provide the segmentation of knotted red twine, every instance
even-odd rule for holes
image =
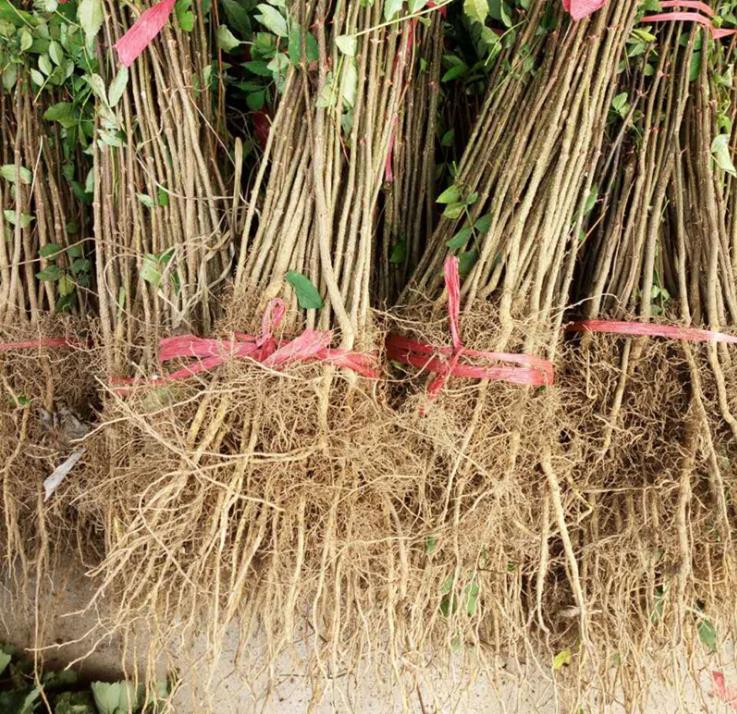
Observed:
[[[503,353],[474,350],[464,347],[460,334],[460,293],[459,262],[456,257],[449,257],[444,266],[445,280],[448,296],[448,310],[452,347],[434,346],[394,334],[389,335],[386,340],[387,355],[392,360],[432,372],[437,375],[428,387],[428,393],[431,399],[436,397],[451,376],[482,380],[503,381],[519,385],[540,386],[551,385],[554,381],[554,370],[551,362],[531,355],[516,353]],[[512,363],[521,366],[513,367],[493,367],[469,364],[462,358]]]
[[[566,332],[593,332],[609,334],[616,334],[636,337],[640,336],[659,337],[675,340],[694,342],[717,342],[737,344],[737,337],[723,333],[700,329],[658,324],[651,324],[635,322],[599,320],[587,320],[570,323],[564,327]]]
[[[313,361],[322,362],[353,371],[364,377],[376,378],[380,376],[374,356],[342,349],[329,348],[333,336],[332,331],[319,331],[308,329],[296,338],[289,340],[278,339],[273,335],[286,313],[285,302],[279,298],[270,301],[264,314],[260,333],[256,335],[236,333],[232,339],[202,338],[190,335],[163,338],[159,344],[159,360],[163,363],[179,359],[192,359],[196,361],[166,375],[154,378],[145,382],[145,386],[158,386],[188,379],[197,374],[209,371],[233,359],[249,359],[271,369],[278,369],[292,363]],[[112,383],[118,385],[131,385],[137,382],[136,378],[113,378]],[[114,389],[118,393],[127,391],[129,387],[124,386]]]

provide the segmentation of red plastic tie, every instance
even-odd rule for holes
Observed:
[[[737,29],[725,29],[717,28],[712,22],[716,12],[707,4],[698,0],[664,0],[660,3],[662,8],[684,7],[705,13],[706,17],[698,12],[682,11],[669,12],[646,16],[642,18],[642,23],[653,22],[696,22],[709,30],[714,40],[737,34]]]
[[[146,381],[146,386],[158,386],[184,380],[201,373],[210,371],[232,359],[250,359],[272,369],[278,369],[291,363],[315,361],[324,362],[353,371],[365,377],[376,378],[380,376],[374,356],[347,350],[330,348],[333,332],[308,329],[292,340],[279,340],[274,335],[286,312],[285,303],[280,299],[270,300],[262,320],[261,330],[258,335],[236,333],[230,340],[197,337],[192,335],[169,337],[161,340],[159,346],[159,360],[163,363],[178,359],[194,359],[192,363],[166,375]],[[112,383],[118,386],[115,392],[126,392],[129,386],[137,382],[136,378],[113,378]]]
[[[79,346],[65,338],[44,338],[42,339],[31,340],[25,341],[0,343],[0,352],[6,352],[33,349],[58,348],[73,348]]]
[[[123,37],[118,40],[114,46],[118,53],[119,59],[124,66],[129,67],[135,60],[151,43],[157,36],[166,24],[174,8],[176,0],[161,0],[160,2],[144,11]]]
[[[730,709],[737,711],[737,690],[727,687],[724,674],[718,671],[712,671],[712,680],[714,688],[711,694],[726,704]]]
[[[592,332],[623,335],[636,337],[640,336],[661,337],[668,339],[695,342],[716,342],[737,344],[737,337],[723,333],[700,329],[666,325],[621,321],[593,320],[587,320],[570,323],[564,327],[566,332]]]
[[[606,0],[562,0],[563,4],[564,10],[569,13],[574,21],[578,21],[599,10],[606,4]]]
[[[386,342],[387,355],[392,360],[430,371],[437,375],[427,389],[431,399],[436,397],[450,376],[484,380],[502,381],[525,386],[542,386],[554,384],[554,368],[549,361],[528,354],[488,352],[469,349],[464,346],[460,334],[460,290],[459,263],[457,257],[448,257],[444,267],[446,287],[448,291],[448,310],[452,347],[439,347],[416,341],[394,334],[388,336]],[[462,357],[511,363],[518,367],[491,367],[472,365],[462,361]]]

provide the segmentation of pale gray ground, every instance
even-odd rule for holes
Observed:
[[[310,706],[311,693],[295,664],[287,661],[276,671],[280,684],[267,696],[257,687],[249,688],[232,663],[236,644],[235,637],[219,660],[215,671],[216,697],[209,702],[197,701],[188,689],[181,690],[174,707],[178,714],[198,714],[211,711],[223,714],[262,712],[283,714],[345,712],[364,714],[382,714],[406,710],[422,714],[423,707],[416,695],[405,703],[383,690],[382,684],[366,678],[360,681],[341,682]],[[550,681],[541,675],[507,674],[497,690],[481,679],[465,688],[465,694],[444,699],[442,693],[456,689],[463,676],[458,672],[451,678],[429,677],[436,696],[435,701],[428,692],[423,697],[424,712],[459,712],[463,714],[495,714],[505,712],[553,714],[577,714],[555,699]],[[95,621],[95,615],[69,616],[65,615],[79,609],[89,594],[82,573],[77,571],[53,575],[52,594],[46,601],[49,610],[38,630],[43,641],[52,645],[47,658],[61,666],[86,653],[92,644],[89,639],[55,649],[52,644],[79,640]],[[723,713],[729,709],[711,696],[710,672],[713,668],[723,670],[732,687],[737,687],[737,675],[732,648],[720,647],[720,652],[729,649],[729,666],[724,654],[719,658],[713,656],[699,668],[700,690],[689,683],[675,683],[655,687],[649,702],[641,711],[647,714],[666,714],[670,712],[693,714],[698,712]],[[0,594],[0,639],[25,647],[33,641],[34,617],[26,603],[12,599],[6,586]],[[91,677],[116,678],[120,674],[121,642],[106,641],[99,644],[95,653],[80,663],[81,669]],[[626,712],[622,706],[613,705],[606,710],[607,714]]]

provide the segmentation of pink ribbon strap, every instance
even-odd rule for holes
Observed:
[[[176,0],[161,0],[160,2],[144,11],[123,37],[118,40],[114,46],[118,53],[119,58],[122,64],[127,67],[131,65],[140,54],[150,45],[166,24],[174,8]]]
[[[564,10],[569,13],[574,21],[578,21],[599,10],[606,4],[606,0],[562,0],[563,4]]]
[[[718,671],[712,671],[712,677],[713,687],[712,695],[726,704],[732,710],[737,711],[737,690],[727,687],[724,674]]]
[[[699,0],[663,0],[660,4],[662,8],[683,7],[703,12],[706,17],[698,12],[680,11],[650,15],[642,18],[642,23],[653,22],[695,22],[707,28],[714,39],[718,39],[737,34],[737,29],[723,29],[715,27],[713,20],[715,13],[709,5]]]
[[[73,348],[78,345],[64,338],[44,338],[42,339],[31,340],[25,341],[0,343],[0,352],[7,352],[34,349],[57,348]]]
[[[554,384],[554,367],[549,361],[530,355],[514,353],[500,353],[474,350],[464,347],[460,334],[460,283],[457,257],[448,257],[444,267],[446,287],[448,291],[448,310],[452,347],[437,347],[393,334],[388,336],[386,342],[387,355],[392,360],[432,372],[437,375],[427,389],[431,399],[436,397],[450,376],[484,380],[504,381],[515,384],[529,386],[541,386]],[[471,365],[461,361],[463,357],[510,363],[521,366],[513,367],[491,367]]]
[[[737,337],[723,333],[700,329],[675,326],[634,322],[598,320],[586,320],[567,324],[564,329],[568,332],[592,332],[633,336],[639,336],[662,337],[668,339],[695,342],[717,342],[737,344]]]
[[[291,363],[314,361],[324,362],[353,371],[365,377],[376,378],[380,377],[374,356],[341,349],[329,348],[332,338],[332,331],[306,330],[293,340],[279,340],[274,335],[287,310],[282,299],[275,299],[270,301],[264,314],[260,334],[254,335],[237,333],[229,340],[202,338],[190,335],[162,338],[159,347],[159,359],[163,363],[178,359],[194,359],[194,362],[164,376],[147,381],[146,386],[157,386],[187,379],[197,374],[210,371],[232,359],[250,359],[272,369],[278,369]],[[116,385],[130,385],[136,383],[136,378],[113,378],[112,383]],[[122,386],[116,392],[125,392],[127,388]]]

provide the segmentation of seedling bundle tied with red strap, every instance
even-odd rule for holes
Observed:
[[[731,156],[736,94],[729,67],[735,56],[731,41],[681,13],[645,16],[630,45],[628,70],[621,74],[611,117],[579,257],[570,332],[577,334],[567,355],[568,368],[564,378],[576,427],[587,450],[574,470],[568,520],[577,525],[572,535],[581,545],[580,583],[589,608],[589,626],[605,634],[606,657],[621,657],[624,687],[633,697],[640,686],[629,687],[642,668],[644,655],[668,647],[715,650],[710,631],[726,638],[734,629],[734,513],[735,396],[734,167]],[[604,572],[627,572],[614,589],[604,585]],[[647,663],[651,671],[673,666],[671,654]],[[602,687],[614,688],[614,672],[601,672]]]
[[[464,708],[463,691],[475,680],[500,691],[514,670],[515,698],[543,680],[561,710],[640,709],[660,673],[697,687],[705,664],[717,698],[729,703],[734,683],[718,659],[734,630],[737,397],[737,199],[734,157],[734,3],[663,0],[139,0],[0,0],[0,403],[0,565],[35,618],[32,642],[39,668],[48,649],[45,593],[70,563],[83,568],[87,599],[74,616],[85,652],[111,636],[122,644],[121,666],[153,697],[163,671],[184,687],[172,711],[226,711],[219,672],[232,670],[242,710],[276,704],[284,667],[311,687],[311,705],[351,710],[369,681],[379,711]]]
[[[500,656],[524,642],[549,657],[570,645],[571,621],[556,621],[556,613],[582,601],[574,576],[578,558],[568,534],[561,494],[579,445],[566,434],[567,408],[555,383],[563,310],[567,303],[584,213],[625,48],[636,21],[637,2],[619,2],[580,24],[573,24],[561,7],[551,19],[548,7],[533,4],[505,61],[508,71],[498,69],[451,184],[437,198],[445,212],[404,295],[386,345],[398,374],[410,374],[417,382],[417,394],[404,402],[405,421],[412,424],[411,449],[423,457],[422,485],[414,507],[424,530],[425,543],[415,542],[414,562],[435,585],[429,588],[426,605],[409,616],[419,618],[438,588],[446,593],[432,631],[413,621],[407,630],[418,635],[417,646],[420,650],[431,636],[441,634],[447,643],[460,640],[472,649],[482,641]],[[556,543],[553,554],[541,546],[541,534]]]
[[[175,637],[205,635],[216,650],[234,626],[268,664],[311,630],[316,634],[305,659],[315,671],[341,669],[375,652],[379,662],[396,604],[394,573],[403,551],[398,484],[417,471],[414,455],[406,451],[384,396],[383,344],[374,319],[376,246],[389,155],[406,142],[402,106],[418,73],[417,42],[439,25],[395,21],[381,4],[298,2],[260,8],[253,19],[271,30],[276,52],[270,63],[249,59],[246,69],[274,68],[268,132],[256,163],[234,204],[240,230],[237,240],[217,235],[233,257],[233,268],[217,297],[223,313],[208,327],[202,322],[174,325],[174,306],[159,305],[173,331],[156,343],[142,342],[158,357],[134,372],[111,374],[102,426],[93,439],[86,471],[76,480],[78,509],[106,524],[104,558],[94,569],[99,598],[111,593],[119,605],[109,614],[110,626],[129,633],[153,611],[160,626],[145,633],[154,654],[165,652]],[[174,259],[160,270],[163,282],[177,273]],[[101,479],[101,464],[110,461],[109,475]],[[120,319],[125,326],[133,318],[124,312]],[[373,611],[368,628],[363,617]]]
[[[67,17],[61,10],[57,16],[22,8],[14,12],[3,4],[0,37],[0,235],[0,456],[3,488],[0,495],[0,561],[14,577],[43,567],[52,540],[66,542],[75,536],[62,504],[43,506],[41,483],[73,450],[79,424],[90,418],[96,402],[94,379],[84,370],[90,355],[69,348],[68,343],[93,332],[96,312],[91,241],[91,197],[86,180],[92,163],[84,151],[90,141],[84,130],[89,114],[79,111],[79,132],[71,137],[61,116],[69,85],[81,79],[78,53],[83,42],[82,33],[70,33],[61,43],[58,32]],[[44,52],[35,44],[42,22],[48,35]]]

